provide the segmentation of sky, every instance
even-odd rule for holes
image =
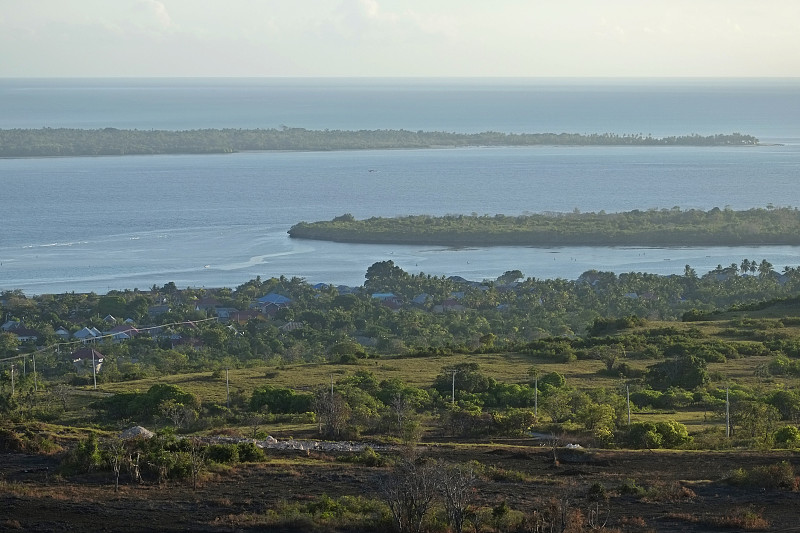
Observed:
[[[0,77],[560,77],[799,77],[800,69],[800,0],[0,0]]]

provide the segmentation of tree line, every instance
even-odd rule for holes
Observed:
[[[714,208],[707,211],[681,208],[638,210],[615,213],[598,212],[544,213],[514,216],[502,215],[449,215],[443,216],[415,215],[391,218],[376,217],[357,221],[351,214],[341,215],[329,221],[301,222],[292,226],[288,232],[291,237],[342,242],[393,244],[431,244],[449,246],[661,246],[680,246],[795,245],[800,244],[800,212],[794,207],[770,207],[739,210]]]
[[[471,134],[436,131],[380,130],[309,130],[302,128],[281,127],[268,129],[205,129],[176,131],[170,130],[133,130],[112,128],[96,129],[53,128],[0,130],[0,157],[94,156],[103,155],[173,154],[199,154],[273,150],[290,151],[364,150],[373,149],[407,149],[439,147],[491,146],[577,145],[620,146],[737,146],[756,145],[760,141],[754,136],[738,133],[703,136],[693,135],[662,137],[605,133],[584,134],[570,133],[503,133],[491,131]]]

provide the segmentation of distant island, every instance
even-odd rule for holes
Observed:
[[[750,146],[759,144],[757,137],[736,133],[705,136],[689,135],[658,138],[640,134],[621,135],[610,133],[581,134],[573,133],[511,133],[485,132],[472,134],[399,130],[309,130],[301,128],[282,127],[277,129],[207,129],[176,131],[168,130],[86,129],[53,128],[0,130],[0,157],[36,157],[169,154],[213,154],[246,151],[315,151],[434,148],[439,147],[563,145],[580,146]]]
[[[420,244],[454,246],[654,246],[662,247],[691,246],[800,245],[800,214],[796,207],[768,207],[745,210],[715,209],[708,210],[655,209],[613,213],[598,212],[546,213],[520,216],[492,215],[450,215],[437,217],[424,215],[357,220],[350,214],[339,216],[330,221],[296,223],[288,232],[292,238],[371,244]]]

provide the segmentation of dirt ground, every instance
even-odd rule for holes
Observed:
[[[800,472],[800,455],[792,452],[677,452],[655,451],[556,451],[558,463],[554,461],[552,449],[531,445],[441,445],[422,448],[421,455],[453,462],[477,461],[489,469],[477,482],[477,505],[493,507],[505,500],[510,508],[529,515],[557,501],[586,515],[598,508],[607,527],[628,531],[721,531],[742,530],[728,518],[749,515],[766,520],[760,528],[777,531],[800,531],[800,492],[786,488],[734,487],[724,480],[736,467],[749,469],[788,461]],[[321,494],[375,496],[377,479],[387,468],[370,468],[337,461],[330,456],[298,454],[271,454],[267,463],[240,465],[229,470],[208,474],[196,491],[188,483],[172,483],[162,488],[154,484],[132,484],[123,476],[119,493],[114,492],[110,472],[65,479],[55,474],[59,461],[55,458],[17,454],[0,454],[0,530],[49,531],[247,531],[238,517],[260,515],[282,501],[306,501]],[[606,494],[599,506],[593,498],[600,491]]]

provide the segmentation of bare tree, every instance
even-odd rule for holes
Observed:
[[[391,399],[390,406],[394,413],[397,421],[397,425],[398,435],[402,433],[403,428],[403,424],[409,412],[412,408],[411,403],[406,395],[398,393]]]
[[[59,384],[54,387],[50,389],[50,393],[54,399],[60,401],[62,406],[62,410],[66,410],[67,406],[67,401],[71,393],[70,387],[65,384]]]
[[[189,440],[188,455],[191,472],[193,490],[197,489],[199,475],[206,466],[207,448],[198,438],[193,438]]]
[[[473,468],[467,465],[459,464],[447,465],[440,463],[437,468],[439,476],[439,490],[442,496],[448,523],[455,533],[461,533],[468,510],[474,496],[476,476]]]
[[[170,420],[176,428],[181,428],[194,420],[196,416],[196,411],[191,407],[171,399],[163,401],[159,406],[159,409],[162,416]]]
[[[380,487],[380,491],[384,500],[389,507],[398,529],[402,533],[420,533],[423,529],[423,521],[432,506],[437,493],[438,483],[434,464],[430,462],[425,462],[418,464],[409,460],[401,460],[394,468],[392,473],[382,480]]]
[[[340,436],[350,418],[351,411],[344,399],[340,394],[331,392],[325,389],[319,389],[315,395],[314,402],[314,406],[316,414],[319,419],[321,433],[330,438],[335,438]]]
[[[107,442],[105,449],[105,456],[108,463],[112,470],[114,477],[114,491],[118,493],[119,483],[120,471],[127,458],[125,442],[119,438],[114,438]]]

